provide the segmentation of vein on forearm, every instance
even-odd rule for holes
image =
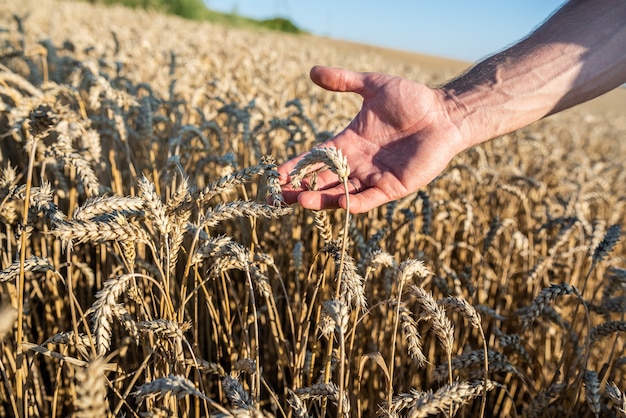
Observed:
[[[626,7],[626,2],[619,0],[588,0],[569,2],[529,36],[515,45],[479,63],[464,74],[442,86],[446,99],[454,104],[452,117],[468,139],[469,146],[517,129],[545,116],[565,109],[593,98],[618,86],[626,80]]]

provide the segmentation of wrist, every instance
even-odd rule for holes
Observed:
[[[457,133],[459,152],[467,149],[481,142],[480,138],[477,138],[473,127],[471,114],[473,113],[468,102],[469,97],[460,97],[458,93],[453,89],[443,86],[434,91],[439,95],[443,110],[441,116],[445,119],[444,123],[452,127]]]

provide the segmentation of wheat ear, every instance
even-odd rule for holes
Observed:
[[[78,418],[104,417],[108,415],[107,388],[104,372],[104,360],[100,358],[91,362],[84,368],[80,368],[76,371],[75,378],[76,397],[75,398],[75,416]]]
[[[449,382],[452,383],[452,368],[451,359],[454,337],[454,327],[446,316],[445,311],[442,307],[438,306],[431,293],[429,293],[421,287],[412,285],[410,288],[412,295],[415,297],[423,311],[422,317],[431,321],[434,330],[442,346],[446,352],[449,366]]]
[[[470,381],[466,382],[456,382],[442,387],[435,392],[430,391],[424,392],[413,390],[409,393],[401,394],[395,397],[390,409],[394,414],[405,409],[410,409],[405,416],[418,418],[443,413],[449,413],[453,416],[459,408],[484,392],[485,388],[489,391],[495,388],[495,384],[489,380],[486,384],[482,381]]]
[[[155,397],[159,399],[168,394],[175,396],[179,399],[189,395],[195,396],[205,400],[210,400],[196,388],[193,382],[183,376],[171,374],[165,377],[158,378],[150,382],[144,384],[138,387],[135,392],[131,393],[137,400],[141,401]]]

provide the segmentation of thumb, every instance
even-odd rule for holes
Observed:
[[[342,92],[351,92],[360,93],[364,90],[365,84],[365,74],[344,69],[322,66],[314,66],[310,72],[310,76],[313,82],[323,88],[331,91]]]
[[[363,191],[349,196],[349,211],[354,214],[363,213],[380,206],[391,201],[388,195],[378,188],[376,187],[371,187]],[[342,194],[338,199],[337,204],[344,209],[348,209],[348,204],[346,196]]]

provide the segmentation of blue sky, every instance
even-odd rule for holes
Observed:
[[[240,15],[261,19],[279,16],[288,17],[300,27],[313,33],[319,35],[468,61],[476,61],[513,43],[527,34],[563,4],[564,0],[391,0],[384,1],[355,0],[203,0],[210,9],[226,12],[236,11]]]

